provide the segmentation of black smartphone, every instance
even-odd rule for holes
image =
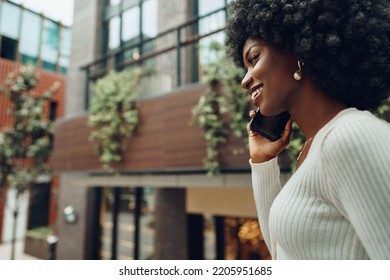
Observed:
[[[283,112],[275,116],[265,116],[261,114],[259,109],[256,110],[256,115],[250,122],[250,129],[255,132],[271,141],[276,141],[281,138],[282,135],[285,128],[286,124],[290,118],[290,114],[287,112]]]

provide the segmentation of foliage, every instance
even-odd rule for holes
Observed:
[[[38,239],[46,241],[48,236],[53,233],[53,228],[51,227],[38,227],[40,228],[36,228],[28,230],[25,235],[27,237]]]
[[[12,188],[16,189],[18,194],[23,193],[36,179],[41,174],[48,171],[47,161],[52,151],[52,122],[44,117],[44,110],[45,104],[52,96],[55,90],[59,87],[59,83],[55,83],[50,89],[42,94],[37,94],[34,89],[38,81],[35,71],[32,67],[21,66],[18,73],[10,73],[0,91],[0,94],[4,94],[9,98],[11,105],[8,111],[12,124],[2,129],[0,133],[0,191],[6,183]]]
[[[236,67],[232,61],[226,58],[222,47],[219,43],[213,42],[210,47],[210,51],[215,52],[215,61],[205,66],[204,77],[204,81],[208,84],[208,88],[199,100],[198,104],[192,109],[193,122],[199,125],[203,130],[206,143],[206,156],[203,160],[204,167],[208,171],[208,175],[216,175],[220,173],[219,154],[218,147],[225,142],[229,127],[237,137],[244,137],[246,134],[246,127],[247,121],[245,117],[247,114],[248,102],[244,97],[241,90],[240,81],[243,74],[242,69]]]
[[[390,97],[385,100],[374,114],[380,118],[385,120],[389,122],[390,122]]]
[[[96,153],[100,156],[100,161],[105,169],[112,170],[112,163],[118,163],[122,161],[122,154],[124,147],[124,140],[132,135],[136,129],[139,121],[139,110],[136,102],[137,94],[137,88],[144,72],[140,68],[136,68],[131,71],[116,72],[112,70],[105,76],[96,82],[93,88],[93,95],[89,117],[88,124],[92,129],[90,136],[90,140],[94,144]]]

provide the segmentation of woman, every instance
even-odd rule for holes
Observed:
[[[260,226],[273,259],[390,259],[390,125],[364,110],[376,109],[390,94],[390,3],[386,0],[367,1],[355,0],[238,0],[232,3],[231,15],[227,28],[227,46],[236,62],[248,69],[241,86],[252,96],[253,102],[265,116],[273,116],[285,111],[289,112],[306,137],[297,165],[297,170],[283,188],[280,183],[277,156],[288,144],[292,129],[290,120],[280,140],[272,142],[249,130],[249,140],[253,186]]]

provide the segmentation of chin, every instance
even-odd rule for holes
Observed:
[[[283,111],[272,109],[267,108],[263,108],[261,105],[259,108],[262,115],[268,117],[276,116],[277,115],[283,112]]]
[[[277,115],[273,113],[272,110],[270,110],[267,108],[263,106],[259,106],[260,113],[264,116],[269,117],[267,116],[272,116]]]

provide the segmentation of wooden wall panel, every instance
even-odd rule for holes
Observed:
[[[135,134],[128,140],[123,163],[115,167],[119,170],[133,171],[194,170],[202,170],[202,159],[206,156],[205,142],[200,128],[196,125],[191,125],[192,109],[205,89],[205,86],[199,85],[170,94],[145,101],[140,104],[140,124]],[[56,128],[56,137],[54,157],[54,167],[56,171],[101,170],[98,158],[93,151],[92,145],[88,140],[90,129],[86,126],[87,115],[76,118],[58,122]],[[221,157],[224,168],[249,169],[248,158],[248,153],[243,140],[230,137],[229,143],[220,150],[224,153]]]

